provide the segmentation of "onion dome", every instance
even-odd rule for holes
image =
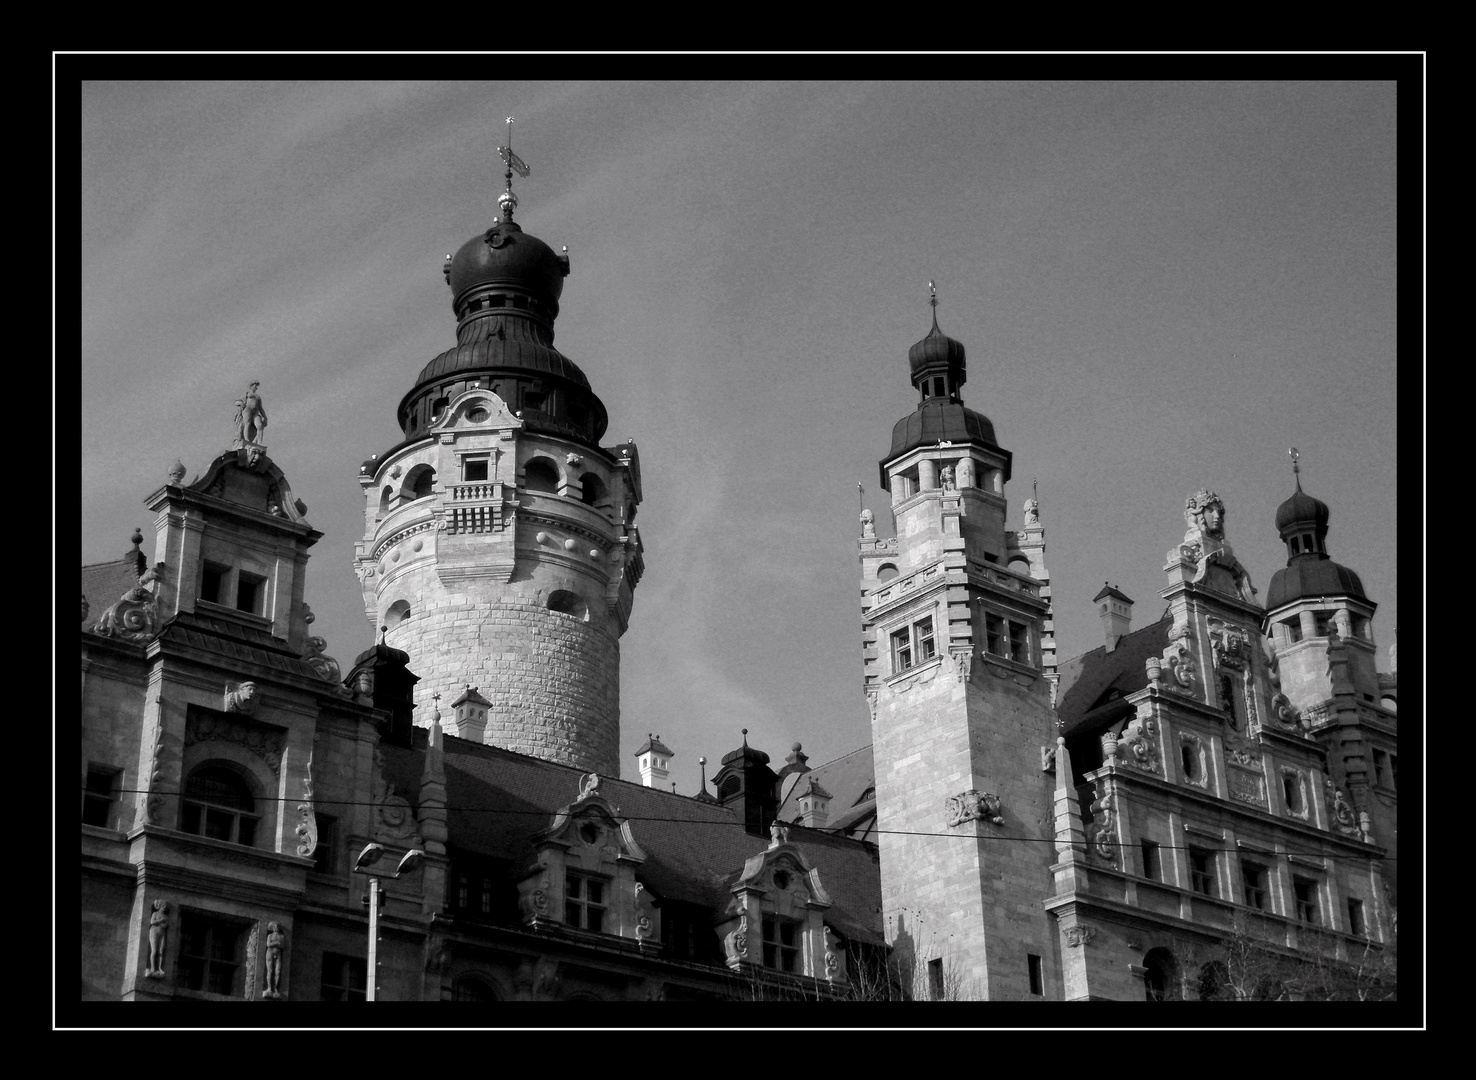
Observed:
[[[1287,544],[1288,565],[1274,574],[1269,585],[1266,602],[1267,611],[1274,610],[1304,598],[1315,597],[1347,596],[1367,601],[1360,578],[1355,572],[1333,561],[1327,552],[1325,540],[1331,512],[1325,503],[1303,493],[1298,476],[1296,492],[1278,507],[1275,521],[1280,537]]]
[[[998,446],[992,422],[982,414],[962,405],[960,388],[966,380],[965,350],[962,344],[943,333],[938,325],[936,286],[929,282],[933,321],[929,333],[909,349],[908,356],[911,381],[921,394],[920,407],[894,425],[890,449],[880,465],[882,488],[887,487],[886,463],[918,447],[935,445],[941,442],[957,444],[972,443],[988,447],[1005,457],[1004,480],[1009,481],[1011,455]]]
[[[552,346],[563,283],[570,266],[567,251],[560,255],[511,219],[515,201],[510,185],[500,200],[503,216],[486,231],[467,240],[443,265],[457,319],[457,344],[426,363],[399,407],[398,418],[407,440],[423,436],[455,396],[477,385],[497,393],[530,430],[572,438],[596,447],[607,428],[607,412],[578,366]]]

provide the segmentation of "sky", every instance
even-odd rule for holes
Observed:
[[[443,258],[494,219],[507,114],[530,177],[516,180],[519,224],[570,258],[555,346],[582,368],[610,414],[606,442],[637,441],[645,496],[639,514],[646,568],[621,648],[622,775],[635,779],[635,748],[652,732],[675,752],[671,777],[685,794],[746,736],[779,765],[796,740],[817,766],[871,741],[861,671],[857,483],[884,536],[893,523],[877,472],[894,423],[916,407],[905,355],[929,329],[928,281],[937,282],[939,326],[968,350],[964,403],[988,416],[1014,462],[1008,528],[1036,483],[1062,661],[1102,644],[1092,597],[1108,581],[1135,601],[1134,628],[1160,617],[1165,553],[1182,539],[1184,498],[1205,486],[1227,505],[1227,537],[1261,593],[1286,557],[1272,519],[1293,486],[1287,448],[1300,449],[1304,490],[1330,504],[1329,553],[1359,574],[1372,601],[1382,669],[1398,623],[1396,87],[1393,82],[85,82],[81,97],[82,563],[121,558],[137,526],[152,556],[153,522],[143,503],[177,457],[193,477],[230,446],[235,399],[256,379],[270,420],[268,450],[322,534],[309,562],[306,599],[342,667],[374,640],[351,562],[364,523],[358,464],[401,440],[394,409],[426,362],[455,343]]]

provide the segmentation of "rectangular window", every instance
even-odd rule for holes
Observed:
[[[1044,992],[1043,983],[1043,968],[1041,956],[1034,954],[1027,954],[1030,989],[1031,995],[1042,996]]]
[[[224,603],[224,590],[226,578],[229,573],[229,568],[210,563],[206,563],[203,568],[200,598],[208,602],[220,604]]]
[[[1159,844],[1149,840],[1143,840],[1141,844],[1142,854],[1142,868],[1143,876],[1149,880],[1162,881],[1162,871]]]
[[[1285,771],[1282,775],[1284,801],[1288,812],[1299,815],[1305,812],[1302,804],[1301,795],[1300,775],[1294,771]]]
[[[798,971],[798,924],[785,920],[765,917],[763,921],[763,960],[764,966],[791,973]]]
[[[1242,861],[1242,872],[1244,891],[1244,901],[1247,907],[1259,910],[1266,910],[1266,893],[1267,869],[1263,866]]]
[[[266,579],[242,572],[238,576],[236,606],[237,610],[254,614],[262,614],[264,606]]]
[[[933,626],[933,620],[929,618],[914,624],[914,641],[917,659],[917,663],[925,663],[936,655]]]
[[[244,935],[242,926],[190,912],[183,912],[180,921],[179,979],[187,989],[234,996],[241,992],[238,984],[241,965],[241,946]]]
[[[465,463],[465,474],[468,484],[487,479],[487,458],[476,458]]]
[[[1189,853],[1191,888],[1194,892],[1208,896],[1217,896],[1217,883],[1213,853],[1200,849],[1190,849]]]
[[[1286,628],[1287,638],[1290,643],[1296,643],[1302,641],[1302,634],[1300,618],[1295,616],[1285,620],[1284,619],[1282,625]]]
[[[102,766],[90,765],[87,772],[82,821],[86,824],[107,828],[112,825],[114,803],[116,802],[121,770]]]
[[[320,989],[320,1001],[367,1001],[367,961],[362,958],[333,953],[325,953],[322,958]]]
[[[567,873],[565,888],[565,925],[594,932],[603,932],[603,923],[605,912],[603,893],[605,883],[601,880],[574,873]]]
[[[1319,921],[1318,885],[1315,881],[1294,876],[1293,889],[1295,897],[1296,917],[1298,921],[1312,925],[1317,925]]]
[[[1195,746],[1185,742],[1181,747],[1181,761],[1183,776],[1185,780],[1192,780],[1196,777],[1195,764]]]
[[[336,818],[323,814],[316,814],[318,841],[314,854],[314,872],[326,874],[336,873],[337,868],[334,853],[336,849]]]
[[[1009,622],[1010,642],[1010,658],[1017,663],[1028,665],[1030,662],[1028,632],[1028,628],[1025,624]]]
[[[1375,782],[1377,786],[1393,789],[1397,789],[1397,757],[1382,750],[1374,749],[1373,756]]]
[[[893,661],[893,672],[897,673],[910,669],[913,665],[913,654],[911,644],[910,632],[905,629],[892,633],[891,637]]]
[[[932,1000],[943,1000],[945,995],[945,985],[942,958],[933,958],[928,961],[929,983]]]
[[[987,650],[990,654],[1000,656],[1005,655],[1004,646],[1004,628],[1003,621],[999,616],[986,614],[985,621]]]
[[[1363,912],[1363,903],[1360,899],[1349,898],[1347,902],[1349,921],[1349,932],[1356,936],[1366,936],[1366,931]]]

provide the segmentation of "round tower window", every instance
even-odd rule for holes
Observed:
[[[486,421],[489,415],[487,409],[480,407],[476,407],[469,410],[466,415],[468,421],[474,423],[481,423]]]

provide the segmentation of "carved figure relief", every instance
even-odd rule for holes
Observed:
[[[1341,789],[1335,787],[1331,779],[1324,777],[1325,801],[1329,821],[1336,830],[1346,835],[1362,838],[1363,832],[1358,816]]]
[[[723,942],[728,966],[736,968],[740,964],[746,961],[748,957],[748,940],[749,926],[746,911],[740,918],[737,928],[724,937]]]
[[[871,539],[875,537],[874,514],[868,507],[860,512],[860,522],[862,526],[862,534],[863,538]]]
[[[1004,823],[1000,799],[994,794],[971,789],[945,800],[945,820],[948,827],[955,827],[968,821],[981,820],[997,825]]]
[[[337,660],[324,654],[327,644],[326,639],[320,636],[309,636],[306,641],[307,652],[303,659],[325,680],[337,685],[342,683],[342,673]]]
[[[106,611],[93,629],[97,634],[142,644],[152,640],[158,633],[158,620],[154,584],[160,580],[165,570],[162,562],[145,571],[139,578],[136,586],[128,590]]]
[[[592,772],[582,776],[578,800],[583,800],[597,794],[600,781],[598,774]]]
[[[830,982],[834,982],[840,973],[840,962],[833,933],[829,926],[825,926],[823,930],[824,936],[824,963],[825,978]]]
[[[284,736],[280,731],[264,728],[256,724],[246,724],[224,717],[207,716],[192,714],[187,718],[184,743],[186,747],[198,742],[217,740],[235,743],[255,753],[275,774],[279,774],[284,743]]]
[[[1033,497],[1026,500],[1023,505],[1023,517],[1025,527],[1038,527],[1040,523],[1038,508],[1038,501]]]
[[[148,929],[149,955],[145,976],[149,978],[163,978],[165,974],[164,966],[168,932],[169,906],[165,900],[154,900]]]
[[[280,999],[280,981],[283,951],[285,946],[285,936],[276,921],[267,923],[267,931],[265,955],[265,976],[262,997],[266,999]]]
[[[1195,665],[1189,650],[1181,644],[1171,644],[1163,659],[1175,684],[1181,689],[1193,690],[1195,682]],[[1186,626],[1181,637],[1188,637],[1188,631]]]
[[[946,465],[942,467],[940,474],[940,489],[947,491],[956,490],[955,477],[955,471],[953,465]]]
[[[1217,668],[1244,671],[1249,661],[1249,632],[1244,628],[1212,618],[1209,621],[1209,635],[1211,639],[1214,659]]]
[[[225,693],[223,708],[225,712],[251,715],[255,713],[257,688],[255,683],[249,680],[238,684],[228,683]]]
[[[1095,927],[1078,924],[1066,929],[1066,942],[1068,947],[1076,948],[1089,944],[1098,935]]]

